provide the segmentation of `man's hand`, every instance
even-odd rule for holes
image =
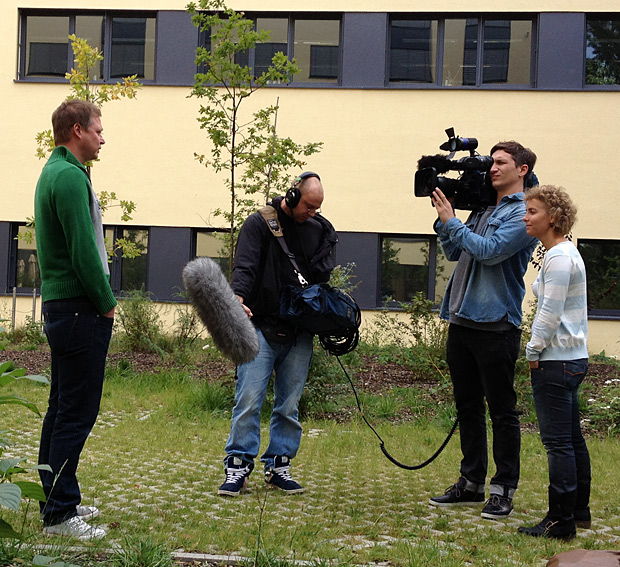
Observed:
[[[440,221],[445,224],[449,219],[455,217],[454,210],[452,204],[440,189],[436,188],[433,192],[432,197],[432,201],[437,211]]]
[[[537,360],[533,361],[529,361],[529,368],[532,369],[537,369],[539,366],[539,361]]]
[[[113,320],[115,313],[115,308],[112,308],[111,310],[101,315],[104,317],[112,318]]]
[[[252,318],[253,314],[249,307],[244,304],[244,298],[238,295],[236,296],[242,305],[243,308],[249,318]]]

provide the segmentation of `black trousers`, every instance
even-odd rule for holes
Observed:
[[[493,457],[497,471],[491,480],[491,493],[498,493],[497,486],[515,490],[517,486],[520,472],[520,428],[516,405],[517,398],[514,388],[515,363],[519,354],[521,331],[515,327],[511,330],[498,332],[474,329],[451,323],[449,329],[447,347],[447,360],[451,375],[460,429],[461,448],[463,456],[460,469],[461,475],[471,482],[484,486],[488,466],[485,398],[488,406],[493,432]]]
[[[104,380],[106,357],[113,327],[113,319],[100,316],[91,302],[86,297],[44,302],[43,307],[45,329],[51,352],[51,385],[47,412],[43,421],[38,463],[50,465],[51,471],[39,471],[47,502],[40,505],[45,526],[59,523],[77,514],[76,507],[82,500],[76,473],[82,449],[95,423],[99,410]]]

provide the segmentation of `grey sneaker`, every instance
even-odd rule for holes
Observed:
[[[100,515],[99,509],[93,506],[85,506],[79,505],[76,506],[77,516],[83,520],[88,521],[97,517]]]
[[[100,539],[106,536],[107,532],[102,528],[95,527],[91,526],[78,516],[75,516],[58,524],[44,527],[43,532],[46,536],[51,537],[57,536],[70,537],[83,541],[87,541]]]

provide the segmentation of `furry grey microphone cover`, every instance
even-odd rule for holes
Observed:
[[[257,334],[254,327],[218,265],[211,258],[202,257],[189,262],[183,270],[183,280],[193,305],[212,337],[215,344],[222,353],[236,364],[248,363],[255,358],[259,350],[259,343]]]

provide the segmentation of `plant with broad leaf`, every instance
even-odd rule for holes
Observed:
[[[25,466],[26,457],[19,457],[3,458],[3,453],[11,444],[7,435],[9,431],[0,431],[0,506],[14,511],[18,510],[22,499],[28,498],[43,502],[46,500],[41,485],[33,481],[19,480],[13,480],[17,476],[35,470],[43,470],[52,471],[48,465]],[[49,380],[45,376],[35,375],[26,375],[26,370],[22,368],[15,368],[11,362],[0,363],[0,387],[4,387],[18,380],[27,379],[38,383],[49,384]],[[36,405],[23,397],[15,394],[2,394],[0,398],[0,405],[15,405],[25,407],[39,416],[41,415]],[[21,535],[6,521],[0,517],[0,538],[10,538],[21,539]]]

